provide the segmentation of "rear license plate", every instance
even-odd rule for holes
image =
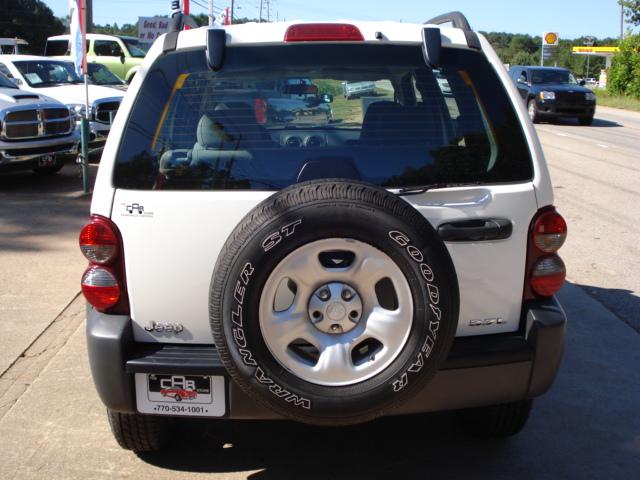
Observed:
[[[198,416],[219,417],[225,415],[226,409],[225,380],[223,376],[213,376],[150,374],[139,374],[135,375],[137,406],[139,413],[159,414],[181,416]]]

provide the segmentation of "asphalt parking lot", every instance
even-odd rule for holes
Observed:
[[[569,222],[569,240],[562,250],[570,280],[559,296],[569,318],[567,350],[558,379],[550,392],[536,401],[530,422],[519,436],[498,442],[471,438],[458,427],[450,413],[388,418],[359,427],[320,429],[284,422],[194,422],[180,428],[168,453],[139,456],[120,449],[113,440],[89,374],[84,341],[83,303],[77,296],[79,278],[85,263],[74,241],[88,213],[89,198],[77,194],[80,183],[74,167],[65,167],[61,175],[46,179],[26,173],[0,177],[0,325],[5,333],[0,339],[0,478],[223,478],[483,478],[589,478],[630,479],[640,475],[640,335],[640,253],[637,240],[640,229],[638,142],[640,115],[600,108],[593,127],[581,127],[572,121],[537,126],[556,188],[556,205]]]

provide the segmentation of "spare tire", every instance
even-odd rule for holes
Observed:
[[[365,422],[382,415],[414,395],[435,374],[447,355],[455,334],[459,307],[458,282],[448,251],[429,222],[407,202],[384,189],[361,182],[338,180],[321,180],[296,184],[275,194],[254,208],[236,227],[221,250],[213,275],[210,293],[210,322],[215,343],[228,373],[250,397],[285,417],[310,424],[337,425]]]

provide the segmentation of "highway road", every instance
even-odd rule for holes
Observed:
[[[537,400],[529,425],[520,435],[505,442],[478,440],[463,433],[448,413],[393,419],[349,429],[320,429],[285,423],[260,422],[191,424],[179,430],[172,449],[167,454],[138,457],[117,447],[108,429],[105,414],[90,380],[84,340],[82,299],[76,297],[84,261],[77,248],[76,236],[88,213],[89,198],[77,194],[80,184],[75,167],[66,167],[60,175],[45,180],[26,172],[0,177],[0,363],[0,478],[137,478],[141,479],[184,478],[257,479],[280,478],[520,478],[524,479],[589,478],[628,479],[640,472],[640,369],[640,243],[637,239],[640,233],[640,114],[598,107],[593,127],[583,127],[571,120],[536,125],[553,178],[557,207],[569,223],[569,237],[561,253],[567,265],[569,283],[559,295],[570,319],[566,355],[556,383],[549,393]]]
[[[640,332],[640,222],[640,114],[602,107],[598,107],[593,126],[581,127],[573,120],[566,120],[553,124],[538,124],[537,129],[552,176],[556,205],[568,222],[569,232],[567,242],[560,252],[567,266],[569,280],[579,285]]]

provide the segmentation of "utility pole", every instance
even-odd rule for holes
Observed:
[[[595,43],[595,37],[590,36],[586,36],[584,42],[585,46],[589,46],[590,47],[594,45]],[[586,73],[585,78],[589,78],[590,62],[590,54],[587,54],[587,58]]]
[[[213,26],[214,22],[213,3],[213,0],[209,0],[208,3],[208,24],[209,26]]]
[[[267,22],[270,22],[270,0],[266,0],[267,6]]]
[[[624,35],[624,6],[621,2],[620,7],[621,5],[620,20],[620,40],[622,40]]]
[[[259,23],[262,23],[263,5],[263,0],[260,0],[259,17]]]
[[[93,31],[93,0],[85,0],[86,4],[86,33],[92,33]]]
[[[228,23],[233,24],[234,20],[234,0],[231,0],[231,5],[230,22]]]

